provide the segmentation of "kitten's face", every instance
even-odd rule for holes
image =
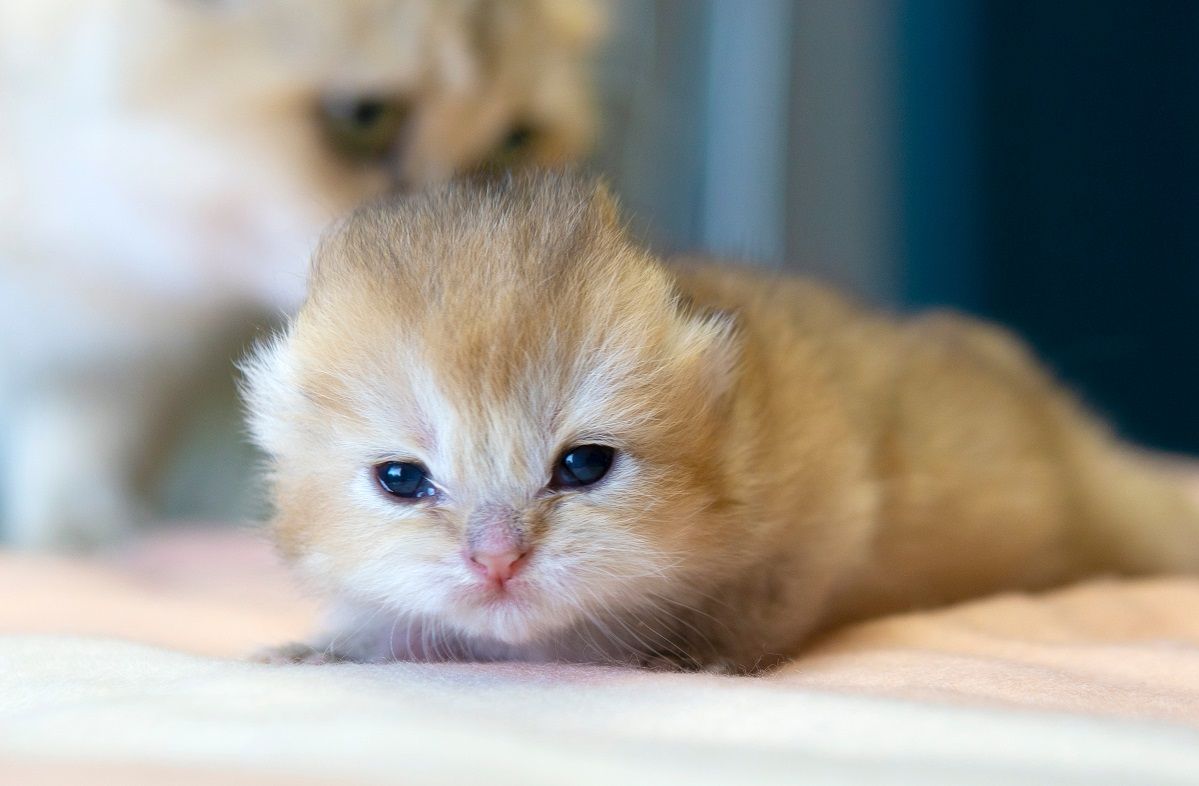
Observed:
[[[77,0],[50,0],[0,11],[0,45],[16,56],[16,86],[1,83],[0,109],[11,121],[0,166],[16,174],[25,213],[46,224],[37,240],[51,259],[75,256],[115,278],[158,285],[161,294],[229,289],[279,302],[293,301],[304,273],[296,265],[331,218],[393,186],[413,190],[480,167],[559,161],[579,155],[591,141],[593,111],[585,66],[600,24],[588,0],[391,0],[285,1],[122,0],[97,6]]]
[[[730,457],[720,455],[734,352],[726,319],[688,313],[677,303],[666,272],[621,237],[606,205],[575,185],[550,182],[552,187],[518,185],[507,198],[452,191],[360,214],[335,234],[320,251],[310,297],[287,338],[252,363],[250,392],[256,436],[274,458],[278,535],[301,567],[331,589],[466,632],[514,643],[528,641],[607,611],[658,606],[689,582],[704,583],[722,570],[739,534],[726,527]],[[479,564],[497,553],[518,560],[498,578]]]

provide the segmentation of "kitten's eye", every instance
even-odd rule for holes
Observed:
[[[602,445],[580,445],[570,449],[562,456],[554,470],[552,486],[558,488],[575,487],[591,485],[604,477],[610,468],[614,458],[614,448]]]
[[[436,496],[436,489],[429,479],[427,471],[417,463],[390,461],[376,465],[373,470],[380,485],[389,495],[407,499],[418,499]]]
[[[405,124],[411,114],[411,105],[397,99],[377,96],[360,96],[356,97],[328,97],[319,102],[318,119],[327,142],[337,153],[350,160],[360,162],[376,162],[388,158],[399,141]]]

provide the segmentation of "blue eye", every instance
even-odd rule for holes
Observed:
[[[436,489],[429,479],[427,470],[417,463],[390,461],[376,465],[373,470],[380,485],[389,495],[406,499],[417,499],[435,496]]]
[[[604,477],[610,468],[614,458],[614,448],[601,445],[580,445],[569,449],[561,458],[554,470],[552,486],[560,488],[567,487],[577,487],[591,485]]]

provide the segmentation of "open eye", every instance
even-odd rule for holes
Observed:
[[[376,162],[386,159],[396,147],[411,112],[411,106],[406,102],[393,98],[378,96],[365,96],[345,97],[325,97],[318,106],[318,120],[327,142],[338,154],[350,160],[360,162]]]
[[[537,130],[530,125],[523,123],[519,123],[512,126],[496,148],[492,152],[483,166],[494,169],[508,169],[522,161],[537,139]]]
[[[593,484],[603,478],[611,467],[615,452],[613,448],[602,445],[589,444],[572,447],[563,454],[554,469],[551,487],[558,488],[580,487]]]
[[[374,466],[374,473],[382,489],[391,496],[407,499],[418,499],[436,496],[436,488],[429,479],[427,470],[419,464],[409,462],[387,461]]]
[[[532,144],[536,137],[536,132],[530,125],[524,124],[517,124],[511,128],[501,145],[500,150],[510,154],[520,153],[526,149]]]

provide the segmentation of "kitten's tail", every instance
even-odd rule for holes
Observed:
[[[1112,571],[1129,574],[1199,573],[1199,464],[1150,455],[1124,446],[1114,447],[1104,435],[1088,435],[1095,438],[1080,445],[1077,455],[1079,501],[1087,527],[1075,534],[1081,552],[1091,556],[1093,571]]]

